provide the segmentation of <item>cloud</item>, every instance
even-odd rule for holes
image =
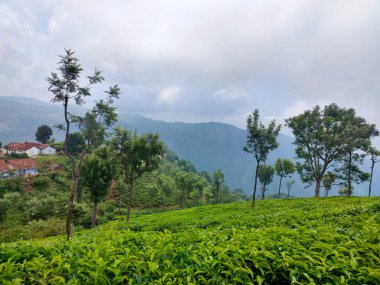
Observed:
[[[161,90],[158,95],[157,98],[158,101],[164,103],[168,103],[170,104],[175,102],[179,100],[180,98],[181,92],[181,88],[178,86],[170,86]]]
[[[239,99],[247,99],[248,97],[248,95],[246,91],[241,89],[237,87],[227,87],[229,88],[220,89],[213,93],[213,96],[220,99],[228,99],[226,100],[232,99],[230,100]]]
[[[22,1],[4,0],[0,5],[0,75],[1,92],[5,95],[29,96],[49,100],[45,79],[56,67],[57,55],[62,53],[64,47],[74,49],[85,70],[85,76],[96,67],[104,71],[104,75],[110,84],[119,83],[126,91],[119,107],[158,118],[165,115],[178,121],[218,120],[244,126],[246,115],[258,107],[263,117],[278,117],[287,115],[322,102],[330,103],[335,102],[344,107],[353,107],[370,121],[380,125],[380,103],[378,75],[380,71],[380,2],[376,0],[350,1],[345,0],[329,1],[293,0],[286,1],[224,0],[212,1],[190,0],[159,0],[100,1],[48,0]],[[169,104],[175,104],[175,108],[169,109]]]

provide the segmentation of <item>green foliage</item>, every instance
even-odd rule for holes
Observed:
[[[264,199],[266,190],[266,187],[271,183],[272,183],[274,173],[274,169],[272,166],[268,165],[260,165],[258,169],[258,178],[261,185],[262,197],[262,199]]]
[[[67,146],[69,153],[74,154],[72,155],[77,155],[83,152],[85,148],[86,144],[84,138],[84,137],[81,132],[73,132],[75,133],[70,133],[68,136],[67,142]]]
[[[223,186],[225,186],[224,179],[224,173],[219,169],[212,173],[212,191],[215,202],[219,202],[220,194],[222,191]]]
[[[280,180],[278,194],[278,198],[280,198],[281,189],[282,179],[294,173],[296,169],[294,164],[291,160],[287,159],[283,159],[277,158],[275,164],[275,169],[276,175],[280,176]]]
[[[293,135],[295,136],[296,154],[297,158],[303,162],[298,164],[297,169],[303,182],[311,184],[312,182],[316,182],[315,191],[315,196],[319,197],[321,182],[328,168],[334,163],[341,162],[343,166],[337,171],[345,173],[342,177],[347,187],[351,188],[351,183],[356,173],[361,173],[361,171],[354,171],[353,166],[358,163],[360,164],[361,158],[357,151],[365,151],[371,144],[370,139],[380,134],[373,124],[368,124],[363,118],[356,116],[354,108],[349,109],[341,108],[335,104],[330,104],[321,109],[318,105],[300,115],[287,119],[287,126],[292,129]],[[360,180],[365,177],[359,175],[356,177]]]
[[[0,199],[0,222],[2,222],[5,218],[9,205],[8,201],[3,198],[4,199]]]
[[[159,136],[155,134],[149,133],[138,136],[136,132],[133,133],[126,129],[117,128],[111,142],[111,146],[117,158],[118,167],[120,170],[120,176],[128,187],[127,196],[127,222],[130,217],[130,211],[132,203],[133,190],[133,186],[136,180],[144,174],[152,171],[158,168],[164,154],[165,147],[163,143],[159,140]]]
[[[39,126],[35,134],[36,140],[41,143],[45,145],[50,138],[53,133],[51,128],[47,125],[42,124],[44,125]]]
[[[257,210],[251,211],[249,203],[238,203],[207,206],[175,211],[136,216],[133,222],[128,224],[121,220],[114,221],[90,231],[85,231],[73,236],[72,241],[68,242],[62,237],[31,241],[3,244],[0,248],[0,284],[26,283],[79,284],[273,284],[379,284],[380,278],[378,237],[380,233],[378,225],[379,206],[380,202],[379,198],[351,198],[271,200],[257,201]]]
[[[37,190],[41,191],[43,190],[47,190],[51,184],[51,180],[48,176],[42,175],[38,175],[31,178],[31,185]]]
[[[96,101],[93,107],[83,116],[75,115],[69,111],[70,107],[69,103],[74,103],[77,105],[81,105],[85,103],[84,97],[91,96],[91,87],[96,84],[103,82],[104,78],[99,70],[95,69],[94,75],[87,76],[88,84],[81,87],[80,75],[83,70],[78,59],[74,56],[74,52],[69,49],[65,49],[65,54],[61,56],[58,65],[59,74],[54,72],[46,79],[49,84],[49,91],[51,91],[53,96],[52,102],[61,104],[63,106],[65,123],[58,126],[60,129],[65,131],[64,152],[71,162],[71,175],[72,183],[70,189],[66,222],[67,238],[69,239],[71,235],[71,223],[73,211],[75,194],[77,193],[77,186],[80,178],[82,162],[85,157],[93,147],[98,146],[106,134],[106,130],[110,128],[117,120],[116,108],[112,106],[115,99],[119,99],[120,89],[117,85],[111,86],[105,92],[108,98]],[[76,154],[71,152],[68,146],[71,125],[77,126],[85,142],[85,146],[76,160]]]
[[[91,216],[91,212],[90,208],[87,203],[74,203],[73,216],[73,222],[75,226],[80,226],[86,228],[90,228],[91,226],[92,221]]]
[[[21,176],[18,176],[14,177],[10,177],[6,179],[1,179],[0,182],[0,194],[2,195],[6,192],[10,191],[11,192],[22,192],[24,188],[24,178]]]
[[[29,200],[27,204],[27,209],[28,219],[31,220],[47,219],[48,217],[53,216],[57,214],[57,204],[58,200],[54,197],[47,194],[44,198],[40,198],[34,197]]]
[[[115,171],[114,165],[110,158],[110,150],[104,147],[100,147],[92,153],[85,158],[82,169],[81,184],[85,186],[87,191],[90,193],[90,198],[93,204],[93,213],[92,224],[93,228],[96,224],[97,205],[107,194],[110,187],[112,179],[116,176]]]
[[[25,153],[10,153],[9,156],[10,158],[15,159],[20,159],[29,158],[29,156]]]
[[[243,149],[245,152],[252,153],[255,158],[256,162],[256,167],[254,187],[252,205],[253,208],[256,195],[258,174],[260,163],[266,161],[268,155],[270,151],[272,151],[278,147],[277,137],[281,128],[281,125],[276,125],[276,121],[272,120],[266,128],[260,121],[259,115],[259,111],[257,108],[253,113],[248,116],[247,121],[247,142]]]

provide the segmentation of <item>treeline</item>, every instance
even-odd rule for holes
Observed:
[[[335,104],[331,104],[322,108],[317,105],[312,110],[308,110],[301,114],[285,120],[287,127],[291,129],[295,139],[294,143],[296,146],[295,157],[297,161],[296,170],[307,187],[315,183],[315,197],[320,197],[320,188],[324,185],[326,197],[334,182],[342,187],[339,191],[342,195],[350,196],[353,192],[353,184],[369,181],[368,195],[371,195],[372,178],[375,164],[379,161],[380,152],[372,144],[372,139],[380,135],[375,124],[368,123],[365,119],[357,115],[353,108],[342,108]],[[247,117],[247,143],[243,150],[253,155],[256,161],[256,168],[252,208],[255,201],[258,179],[261,183],[263,198],[265,193],[265,186],[271,182],[275,169],[280,178],[280,187],[282,178],[294,172],[292,163],[286,159],[288,165],[281,166],[281,159],[276,161],[275,168],[265,165],[268,154],[279,146],[277,139],[281,127],[274,119],[266,127],[260,120],[258,109]],[[371,173],[366,173],[360,168],[365,157],[369,157],[371,161]],[[292,184],[291,179],[287,184],[287,189]],[[278,196],[280,198],[280,188]]]
[[[20,176],[0,180],[0,242],[10,241],[18,239],[40,238],[52,235],[64,234],[65,225],[65,217],[67,213],[67,190],[71,182],[70,163],[63,155],[43,156],[36,158],[39,165],[39,175],[27,178]],[[154,171],[147,173],[137,180],[134,186],[134,194],[131,201],[131,207],[136,209],[138,213],[157,211],[215,203],[222,203],[248,199],[242,190],[237,189],[233,191],[229,190],[223,178],[223,174],[219,169],[211,174],[204,171],[199,171],[188,161],[178,158],[173,152],[167,151],[168,155],[162,159],[158,168]],[[94,216],[94,204],[93,189],[88,188],[87,183],[79,183],[74,206],[72,223],[76,229],[92,227],[95,220],[95,225],[109,221],[121,215],[127,215],[127,187],[121,178],[113,181],[105,191],[106,195],[98,200],[96,215]]]

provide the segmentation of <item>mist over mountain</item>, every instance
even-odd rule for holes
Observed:
[[[180,158],[191,161],[198,170],[205,170],[211,173],[220,168],[224,173],[226,182],[231,189],[240,188],[246,193],[252,193],[255,164],[253,156],[244,152],[242,149],[246,142],[246,131],[231,125],[216,122],[198,123],[165,122],[146,118],[136,114],[127,114],[120,111],[118,124],[140,133],[151,132],[158,133],[167,146],[177,154]],[[47,124],[52,127],[57,124],[63,122],[63,111],[61,105],[42,102],[34,99],[21,97],[0,97],[0,141],[4,144],[14,141],[34,141],[37,128],[42,124]],[[280,147],[270,154],[267,163],[273,165],[276,158],[283,158],[294,159],[293,137],[280,134],[278,138]],[[314,196],[314,187],[307,188],[301,183],[296,173],[293,178],[297,181],[290,193],[295,196]],[[380,195],[380,178],[379,171],[375,168],[373,191],[374,195]],[[364,183],[354,187],[354,195],[366,195],[368,184]],[[277,193],[279,180],[276,175],[268,189],[268,194]],[[63,140],[63,133],[53,128],[53,137],[57,140]],[[330,195],[335,195],[339,187],[334,185]],[[362,167],[366,171],[370,171],[368,162]],[[75,112],[83,113],[84,109],[75,107]],[[283,181],[283,192],[285,192],[286,177]]]

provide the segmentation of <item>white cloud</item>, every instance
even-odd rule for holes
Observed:
[[[135,112],[161,113],[170,111],[172,117],[178,120],[219,120],[245,126],[245,114],[258,107],[263,117],[273,116],[286,118],[298,114],[320,102],[334,102],[346,107],[353,107],[370,121],[380,125],[380,103],[378,75],[380,71],[380,2],[376,0],[351,1],[273,0],[262,1],[254,0],[182,0],[146,0],[132,1],[114,0],[111,5],[108,1],[41,0],[27,1],[3,0],[0,6],[0,54],[1,94],[48,98],[47,86],[44,80],[56,67],[57,55],[62,53],[64,47],[74,49],[88,75],[95,66],[104,71],[107,82],[128,86],[129,90],[139,90],[138,94],[125,92],[123,104]],[[163,103],[175,104],[177,108],[165,109]],[[39,60],[38,65],[33,65],[35,59]],[[25,66],[33,66],[29,71]]]
[[[305,111],[307,110],[311,110],[313,107],[314,106],[310,106],[307,102],[303,101],[297,101],[288,107],[284,109],[282,116],[285,119],[296,116],[301,114]]]
[[[179,100],[181,95],[181,88],[178,86],[170,86],[161,90],[158,95],[157,98],[158,101],[164,103],[173,103]]]
[[[213,96],[224,99],[247,99],[248,97],[247,91],[241,89],[237,87],[227,87],[229,88],[221,89],[213,93]]]

